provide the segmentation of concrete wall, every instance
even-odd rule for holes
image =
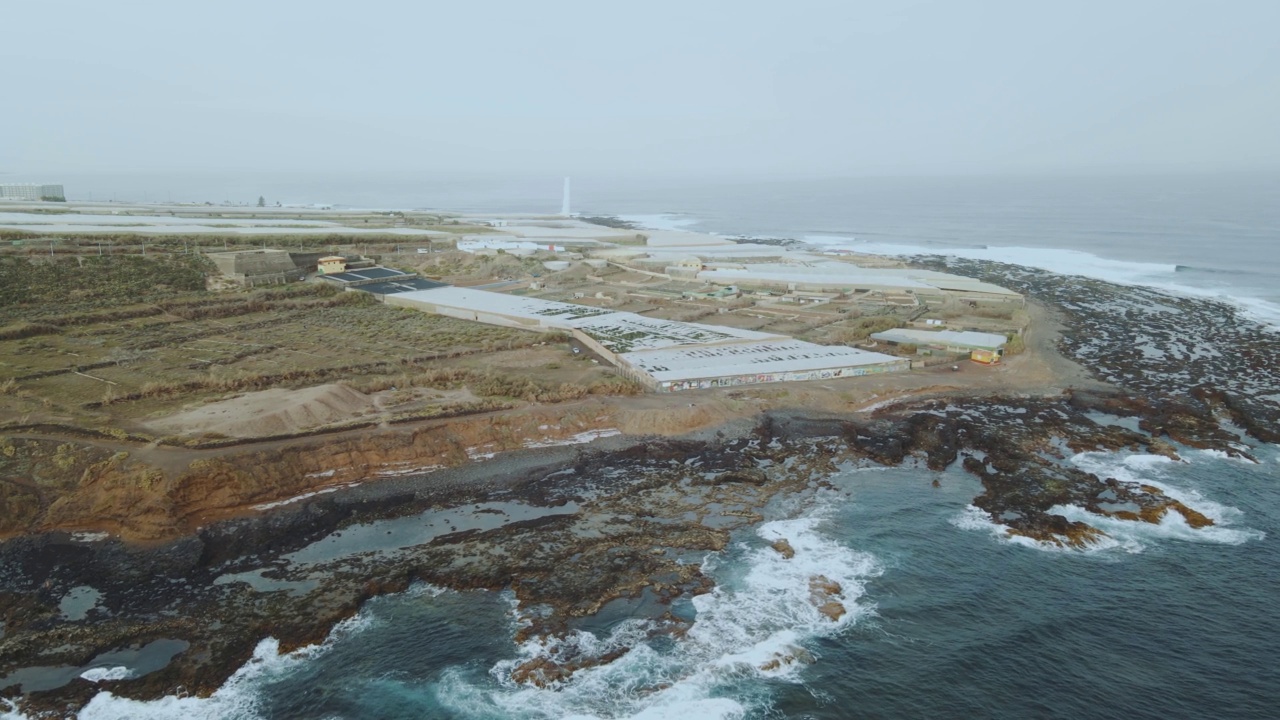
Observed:
[[[294,252],[289,252],[289,257],[296,267],[300,268],[308,272],[312,272],[316,271],[319,258],[331,255],[333,253],[308,252],[310,253]]]
[[[206,254],[223,274],[241,280],[251,276],[270,276],[274,275],[289,276],[297,276],[300,270],[291,258],[288,252],[281,250],[255,250],[251,251],[237,251]]]

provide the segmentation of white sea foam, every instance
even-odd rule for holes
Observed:
[[[1000,262],[1047,270],[1058,274],[1083,276],[1120,284],[1150,287],[1178,294],[1220,300],[1235,305],[1248,317],[1273,327],[1280,327],[1280,305],[1259,298],[1231,294],[1215,289],[1188,285],[1177,277],[1177,265],[1108,259],[1082,251],[1050,248],[1035,248],[1015,246],[995,247],[969,247],[931,246],[860,241],[851,237],[827,235],[809,235],[802,239],[815,246],[846,249],[867,254],[896,256],[919,255],[937,255]]]
[[[969,504],[965,509],[950,519],[951,524],[963,530],[987,532],[1000,540],[1012,544],[1049,552],[1096,552],[1123,547],[1122,543],[1112,538],[1102,538],[1097,542],[1085,548],[1076,548],[1063,544],[1039,540],[1011,533],[1007,526],[993,521],[988,512]]]
[[[757,533],[765,541],[786,538],[796,552],[790,560],[768,547],[734,548],[742,560],[712,554],[704,563],[704,571],[718,578],[719,584],[712,592],[692,599],[697,615],[689,632],[669,649],[658,650],[646,640],[652,625],[647,621],[628,619],[603,636],[578,631],[565,638],[525,643],[516,657],[495,665],[489,682],[477,683],[466,678],[460,670],[447,672],[439,696],[465,714],[482,717],[555,718],[737,718],[760,713],[768,704],[763,678],[797,681],[809,652],[804,648],[816,638],[835,634],[873,611],[857,604],[866,579],[881,572],[873,557],[845,547],[821,532],[821,518],[811,517],[762,524]],[[547,689],[520,685],[511,680],[511,672],[521,663],[540,656],[554,657],[565,646],[596,655],[618,648],[632,648],[613,663],[578,671],[569,679]],[[841,585],[840,601],[849,612],[834,622],[818,611],[811,598],[810,578],[821,574]],[[721,696],[730,688],[734,699]]]
[[[1158,489],[1167,496],[1203,514],[1214,521],[1215,525],[1198,530],[1187,528],[1192,534],[1175,533],[1189,539],[1237,544],[1253,539],[1259,539],[1265,535],[1259,531],[1226,527],[1243,518],[1243,513],[1237,508],[1213,501],[1194,488],[1179,487],[1168,483],[1162,471],[1162,466],[1172,466],[1172,461],[1160,456],[1138,454],[1123,456],[1107,452],[1084,452],[1071,457],[1071,462],[1081,469],[1104,478],[1110,477],[1124,483],[1149,485]],[[1145,523],[1128,523],[1135,526],[1159,528],[1169,525],[1176,531],[1180,523],[1186,526],[1180,513],[1169,512],[1160,525]]]
[[[128,667],[120,666],[108,668],[92,668],[81,673],[80,677],[90,682],[96,683],[106,680],[122,680],[131,677],[132,671]]]
[[[100,692],[80,712],[77,720],[170,720],[177,717],[186,720],[251,720],[261,717],[259,689],[263,683],[285,675],[328,650],[335,643],[367,628],[373,621],[371,615],[364,611],[335,626],[325,641],[285,654],[279,654],[279,642],[273,638],[263,639],[255,649],[252,658],[208,698],[168,696],[152,701],[140,701],[119,697],[109,692]],[[0,720],[11,720],[1,714]]]
[[[1223,460],[1229,460],[1249,465],[1255,465],[1259,463],[1248,458],[1243,456],[1230,454],[1223,450],[1211,449],[1200,449],[1195,452],[1201,455]]]
[[[1153,543],[1169,540],[1237,545],[1264,538],[1266,533],[1253,529],[1233,526],[1244,515],[1239,509],[1213,501],[1194,489],[1172,485],[1164,477],[1164,470],[1177,464],[1165,456],[1146,454],[1123,455],[1107,452],[1085,452],[1074,456],[1069,460],[1081,470],[1132,485],[1146,485],[1159,489],[1162,493],[1213,520],[1213,525],[1197,529],[1190,526],[1179,512],[1168,511],[1158,523],[1118,519],[1093,513],[1082,507],[1071,505],[1058,505],[1049,509],[1049,513],[1061,515],[1069,520],[1086,523],[1108,534],[1088,547],[1080,549],[1010,534],[1007,527],[992,520],[988,513],[971,505],[950,522],[961,529],[986,531],[1010,543],[1051,551],[1081,551],[1094,552],[1118,549],[1130,553],[1140,553]]]
[[[1080,507],[1069,505],[1060,505],[1050,509],[1050,513],[1059,514],[1071,521],[1082,521],[1105,532],[1126,552],[1135,553],[1141,552],[1151,544],[1167,540],[1178,540],[1192,542],[1205,542],[1238,545],[1265,537],[1265,533],[1256,530],[1225,527],[1217,525],[1197,529],[1190,526],[1180,513],[1170,511],[1166,513],[1159,523],[1122,520],[1092,513]]]

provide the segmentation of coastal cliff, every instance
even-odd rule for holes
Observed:
[[[36,532],[65,531],[105,532],[129,541],[158,541],[189,534],[210,521],[357,482],[456,467],[496,453],[591,440],[602,435],[681,434],[727,420],[716,408],[681,405],[667,409],[630,411],[616,402],[594,400],[569,407],[534,407],[515,412],[481,414],[431,422],[408,428],[384,428],[339,434],[321,433],[287,442],[245,443],[208,452],[118,444],[109,450],[99,445],[35,437],[8,437],[0,448],[0,462],[9,481],[0,484],[0,537]]]
[[[671,601],[712,589],[695,559],[726,547],[734,531],[758,523],[776,499],[831,491],[840,468],[916,466],[937,472],[958,466],[981,483],[971,505],[1004,534],[1063,549],[1090,547],[1108,537],[1102,522],[1064,517],[1063,506],[1109,521],[1156,524],[1173,514],[1193,532],[1214,526],[1208,513],[1153,486],[1089,471],[1069,460],[1081,454],[1127,452],[1174,460],[1196,448],[1251,462],[1251,443],[1275,441],[1279,413],[1267,394],[1280,383],[1276,368],[1263,366],[1233,378],[1239,363],[1277,349],[1275,335],[1257,331],[1220,303],[1161,297],[1151,321],[1118,299],[1157,300],[1113,285],[1092,289],[1098,308],[1083,307],[1067,281],[1026,272],[1014,279],[1064,308],[1063,352],[1106,380],[1081,387],[978,393],[941,387],[935,376],[904,397],[883,399],[867,412],[852,412],[849,400],[821,385],[791,394],[769,389],[661,398],[602,399],[272,442],[196,450],[24,436],[5,440],[5,468],[29,481],[3,483],[8,540],[1,542],[0,677],[34,666],[59,669],[66,681],[22,694],[24,708],[58,713],[81,706],[100,690],[146,700],[178,691],[211,694],[270,637],[282,651],[318,642],[369,598],[425,582],[445,588],[509,590],[523,622],[519,639],[552,642],[580,619],[622,599],[651,602],[661,631],[677,636],[691,626]],[[1149,350],[1142,359],[1098,350],[1137,331],[1173,327],[1163,306],[1186,305],[1170,347],[1183,347],[1189,333],[1200,332],[1214,350],[1190,370]],[[78,671],[122,646],[181,646],[160,668],[139,677],[86,679]],[[614,660],[612,653],[586,654],[558,649],[514,670],[517,682],[553,686],[583,668]],[[816,576],[806,580],[816,610],[833,623],[842,618],[841,587]],[[68,616],[65,602],[85,586],[99,595],[88,612]],[[790,544],[780,537],[774,548],[785,559]],[[19,696],[13,684],[0,695]]]

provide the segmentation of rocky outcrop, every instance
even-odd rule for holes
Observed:
[[[837,621],[847,613],[846,608],[839,600],[843,592],[842,586],[823,575],[814,575],[809,580],[810,602],[825,616],[833,622]]]
[[[784,538],[773,541],[775,542],[771,543],[772,550],[773,549],[786,559],[792,559],[795,555],[795,551],[788,540]]]
[[[1229,358],[1217,366],[1197,356],[1185,378],[1173,363],[1140,362],[1128,351],[1105,357],[1087,333],[1115,342],[1134,341],[1105,307],[1090,320],[1068,284],[1030,272],[1023,279],[1034,292],[1075,303],[1067,350],[1120,388],[1109,392],[1075,391],[1047,397],[961,397],[903,402],[860,417],[815,417],[805,411],[765,414],[753,432],[703,441],[632,438],[611,451],[582,449],[539,463],[526,456],[476,467],[473,456],[522,448],[532,440],[568,441],[585,432],[616,428],[625,432],[661,424],[658,409],[631,414],[601,403],[468,417],[402,429],[350,433],[258,449],[201,452],[195,460],[165,471],[149,448],[125,457],[96,445],[11,437],[0,448],[0,529],[11,538],[0,543],[0,676],[29,665],[81,665],[104,650],[171,637],[189,644],[164,669],[138,679],[83,681],[24,697],[25,708],[65,714],[102,688],[126,697],[153,698],[176,690],[208,695],[245,663],[261,638],[275,636],[285,650],[317,642],[370,597],[424,581],[452,588],[509,589],[517,599],[524,625],[516,640],[539,639],[546,650],[514,669],[515,681],[552,688],[582,668],[612,660],[629,650],[621,646],[587,653],[567,640],[576,621],[611,607],[653,613],[655,631],[678,636],[691,625],[672,600],[712,589],[694,559],[727,546],[731,533],[761,519],[761,511],[779,494],[816,490],[843,463],[920,464],[939,471],[957,462],[983,486],[973,503],[1011,534],[1064,546],[1088,546],[1106,537],[1099,528],[1054,512],[1064,504],[1118,520],[1159,523],[1175,512],[1193,529],[1211,526],[1212,519],[1151,486],[1093,475],[1065,461],[1071,453],[1132,450],[1178,459],[1174,443],[1249,458],[1249,447],[1221,420],[1232,419],[1255,439],[1274,438],[1276,416],[1264,388],[1280,387],[1276,366],[1258,366],[1262,348],[1277,356],[1275,341],[1239,328],[1211,332],[1203,327],[1221,310],[1190,310],[1190,325],[1220,339],[1247,344],[1241,360],[1218,350],[1203,357]],[[431,537],[395,552],[367,551],[302,565],[288,560],[290,554],[349,526],[489,502],[518,502],[539,512]],[[818,574],[809,579],[809,599],[824,621],[841,622],[848,613],[840,584]],[[1164,299],[1141,292],[1136,303],[1157,317],[1149,335],[1168,352],[1187,345],[1168,333],[1176,319],[1161,316]],[[62,616],[60,599],[82,584],[102,592],[101,602],[80,621]],[[663,432],[702,427],[716,418],[700,407],[672,411]],[[800,648],[762,662],[765,671],[808,660]],[[93,542],[60,531],[107,530],[118,538]],[[780,538],[771,550],[792,559],[796,549]],[[1103,299],[1121,297],[1113,287],[1088,289]],[[257,589],[238,577],[257,571],[264,582]],[[1218,381],[1234,369],[1259,377]]]

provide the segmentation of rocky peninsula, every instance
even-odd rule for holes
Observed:
[[[582,667],[612,661],[625,647],[591,655],[552,643],[577,621],[617,602],[659,620],[655,632],[682,634],[693,620],[672,610],[671,600],[711,589],[697,562],[781,499],[832,490],[829,478],[843,467],[910,464],[939,471],[957,464],[982,482],[973,504],[1013,535],[1069,548],[1097,543],[1105,531],[1054,512],[1062,504],[1130,522],[1158,522],[1172,512],[1196,529],[1213,520],[1156,488],[1088,474],[1065,461],[1076,452],[1128,450],[1177,458],[1184,448],[1208,449],[1249,461],[1251,444],[1279,439],[1280,336],[1223,303],[993,263],[922,258],[917,261],[1023,291],[1056,330],[1043,332],[995,383],[964,386],[941,371],[877,388],[876,397],[843,395],[844,385],[805,383],[806,388],[701,391],[675,397],[593,398],[389,428],[361,428],[309,437],[180,452],[120,438],[83,437],[84,452],[58,451],[68,441],[46,426],[6,431],[6,474],[45,479],[27,495],[7,490],[0,558],[0,692],[33,716],[63,717],[104,691],[135,698],[211,693],[250,659],[262,640],[275,637],[284,652],[318,642],[369,598],[423,584],[513,591],[524,639],[541,638],[553,650],[515,670],[519,682],[553,686]],[[819,575],[809,579],[814,606],[834,620],[843,612],[840,586]],[[805,662],[802,653],[770,662]],[[789,548],[784,537],[774,548],[785,557]]]

